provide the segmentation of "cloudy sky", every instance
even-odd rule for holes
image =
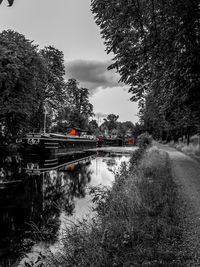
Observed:
[[[113,55],[107,55],[105,51],[105,47],[100,36],[100,31],[94,20],[93,16],[90,10],[90,0],[16,0],[12,8],[7,8],[7,1],[4,0],[0,8],[0,31],[7,29],[12,29],[25,35],[28,39],[32,40],[41,47],[49,45],[53,45],[64,52],[66,71],[66,78],[75,78],[80,82],[80,86],[84,86],[90,90],[90,100],[94,107],[94,112],[97,113],[99,118],[111,113],[119,115],[119,121],[125,121],[129,120],[133,122],[138,121],[137,113],[138,111],[136,103],[132,103],[129,99],[131,96],[128,92],[128,87],[118,83],[120,77],[113,71],[108,71],[107,68],[111,62]]]

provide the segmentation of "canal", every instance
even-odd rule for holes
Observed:
[[[27,157],[23,159],[17,157],[13,158],[9,158],[1,164],[0,175],[1,182],[0,189],[0,266],[4,267],[15,266],[19,266],[27,260],[47,247],[54,251],[62,235],[62,231],[69,225],[69,221],[73,222],[88,215],[92,216],[92,204],[90,192],[90,188],[94,186],[106,186],[111,187],[117,170],[122,162],[129,162],[130,154],[123,154],[107,152],[91,152],[91,151],[72,156],[46,159]]]

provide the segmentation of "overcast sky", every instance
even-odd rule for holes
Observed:
[[[105,47],[100,36],[100,31],[93,18],[90,8],[90,0],[15,0],[13,7],[7,7],[7,1],[4,0],[0,8],[0,31],[8,29],[11,29],[25,35],[28,39],[32,40],[41,47],[52,45],[64,52],[66,71],[66,78],[75,78],[80,82],[80,86],[87,87],[90,91],[91,95],[90,100],[94,107],[94,112],[99,114],[99,117],[112,113],[119,115],[119,121],[125,121],[129,120],[133,122],[139,121],[136,115],[138,111],[136,103],[132,103],[129,99],[131,96],[128,92],[128,87],[118,83],[120,77],[113,71],[106,71],[112,59],[112,55],[107,55],[105,51]]]

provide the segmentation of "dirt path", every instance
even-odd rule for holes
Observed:
[[[185,244],[188,246],[193,258],[186,266],[190,266],[192,267],[196,266],[200,266],[200,164],[199,162],[180,152],[173,148],[167,146],[161,145],[157,146],[162,149],[168,153],[171,163],[173,175],[176,183],[179,189],[185,205],[185,216],[184,220],[185,234]]]

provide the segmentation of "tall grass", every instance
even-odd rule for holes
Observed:
[[[195,136],[192,136],[190,140],[190,144],[188,145],[184,142],[179,141],[179,143],[175,145],[176,148],[181,151],[185,153],[186,154],[193,156],[200,156],[200,151],[199,136],[197,135],[193,135]]]
[[[167,154],[155,148],[151,148],[146,152],[140,150],[132,156],[130,169],[125,163],[121,165],[120,169],[116,176],[115,182],[111,190],[105,190],[100,192],[97,188],[92,190],[93,199],[96,203],[96,216],[92,219],[79,222],[66,229],[65,233],[63,234],[62,249],[54,255],[49,255],[46,260],[45,266],[85,267],[86,266],[97,267],[148,266],[184,266],[185,259],[180,249],[182,230],[177,205],[178,201],[177,190],[172,178]]]

